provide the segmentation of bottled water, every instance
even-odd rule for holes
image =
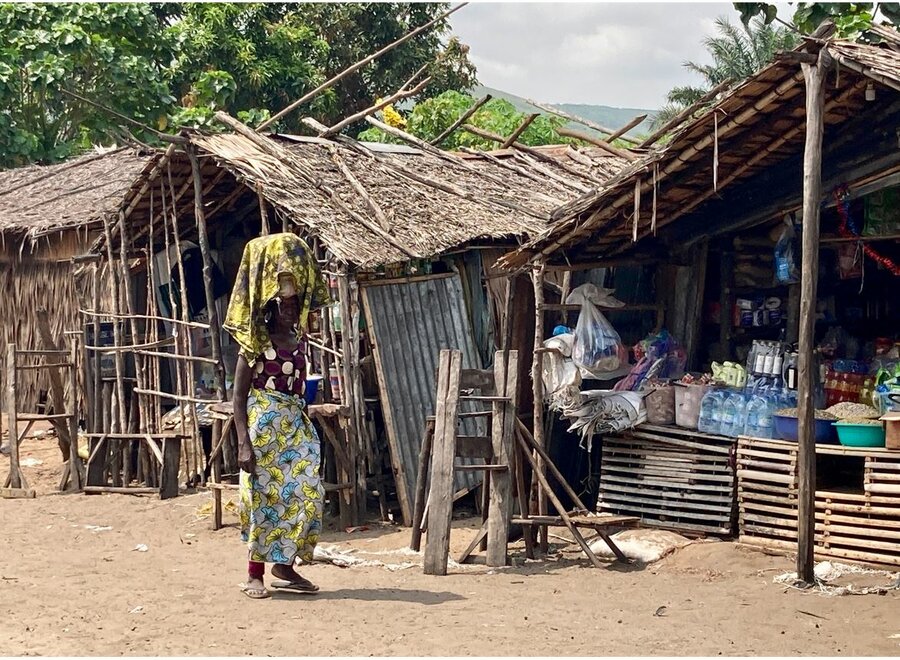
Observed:
[[[720,430],[720,434],[732,437],[735,437],[743,432],[745,424],[745,415],[746,403],[744,395],[740,392],[732,392],[724,403]]]
[[[718,390],[710,389],[704,396],[701,402],[698,426],[698,430],[704,433],[719,434],[719,425],[716,420],[717,414],[717,409],[721,402]]]

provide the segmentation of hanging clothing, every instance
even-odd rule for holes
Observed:
[[[250,561],[285,564],[292,564],[295,559],[310,563],[322,526],[324,490],[320,477],[320,442],[315,430],[304,411],[305,403],[302,397],[269,389],[259,389],[252,387],[247,402],[249,435],[257,463],[254,475],[241,471],[239,513],[242,539],[248,543]]]
[[[327,287],[319,272],[318,265],[308,246],[296,234],[280,233],[250,240],[245,247],[223,326],[234,338],[239,346],[239,350],[251,366],[268,349],[272,346],[263,316],[265,305],[279,294],[279,275],[292,275],[300,302],[299,328],[305,327],[310,311],[331,304],[331,299]]]

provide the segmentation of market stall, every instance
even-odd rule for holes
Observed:
[[[568,422],[585,447],[602,445],[599,507],[640,516],[644,523],[676,527],[704,523],[700,475],[713,474],[698,454],[674,449],[679,439],[706,449],[720,447],[736,454],[723,475],[737,490],[730,496],[721,488],[723,514],[740,506],[739,534],[748,538],[749,509],[777,505],[760,498],[747,500],[745,478],[766,475],[779,491],[766,491],[766,479],[753,491],[793,509],[793,535],[801,578],[811,579],[814,530],[816,492],[850,498],[861,516],[883,514],[890,524],[868,525],[882,530],[898,525],[900,519],[880,501],[899,485],[891,468],[892,432],[900,391],[900,316],[897,292],[900,258],[898,126],[900,122],[900,35],[889,30],[868,44],[833,39],[825,27],[815,43],[807,43],[645,141],[646,155],[607,185],[556,211],[552,230],[505,257],[501,265],[511,270],[530,267],[536,283],[546,270],[604,263],[614,270],[631,262],[654,267],[659,324],[641,341],[618,342],[619,320],[609,313],[609,304],[597,301],[560,329],[538,316],[535,338],[547,378],[535,383],[535,398]],[[793,450],[793,477],[781,473],[783,463],[753,443],[770,443]],[[836,453],[860,459],[870,472],[854,474],[820,457]],[[604,371],[608,380],[601,388],[578,379],[587,369]],[[842,530],[846,537],[863,541],[843,554],[865,552],[865,537]],[[666,145],[653,146],[664,133],[671,135]],[[546,411],[536,404],[535,427]],[[688,378],[680,377],[678,359]]]

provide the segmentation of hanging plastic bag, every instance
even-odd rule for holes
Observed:
[[[581,303],[581,308],[575,330],[575,338],[572,355],[574,363],[581,368],[584,375],[595,378],[600,378],[627,365],[627,353],[617,332],[596,306],[595,301],[608,307],[620,307],[624,304],[611,297],[611,290],[600,289],[591,283],[575,289],[567,299],[567,303]]]
[[[796,234],[793,225],[789,219],[785,216],[785,226],[782,230],[774,249],[775,272],[777,281],[783,284],[792,284],[800,282],[800,272],[797,266],[796,255]]]
[[[574,341],[574,334],[564,333],[544,341],[544,347],[550,350],[542,354],[542,378],[545,397],[552,402],[557,393],[568,387],[578,387],[581,383],[581,374],[571,358]]]

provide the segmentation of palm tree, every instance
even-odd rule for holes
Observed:
[[[695,103],[711,89],[726,81],[739,81],[759,71],[772,61],[777,52],[792,49],[798,41],[797,35],[787,29],[765,24],[761,18],[756,18],[746,26],[736,26],[723,16],[716,20],[717,35],[706,37],[703,42],[712,59],[712,64],[700,64],[690,61],[683,63],[684,67],[700,76],[704,81],[698,86],[675,86],[667,95],[667,104],[655,114],[652,128],[658,128]]]

